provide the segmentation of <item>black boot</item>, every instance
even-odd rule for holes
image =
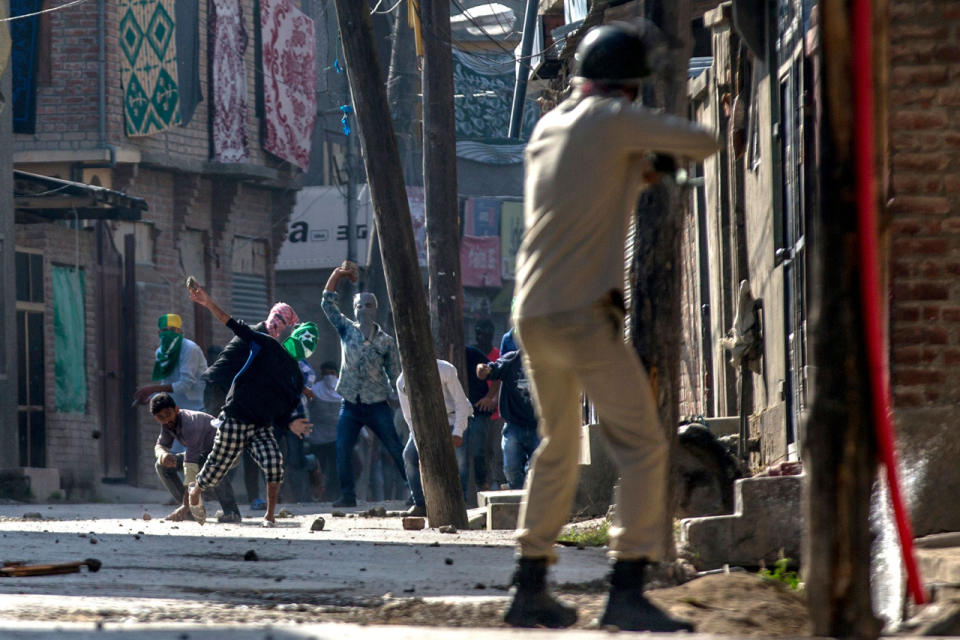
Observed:
[[[627,631],[652,631],[656,632],[693,631],[692,624],[671,617],[648,600],[643,593],[643,574],[647,562],[643,560],[625,561],[621,560],[614,563],[610,578],[611,586],[605,611],[599,623],[603,626],[611,626]]]
[[[574,624],[577,619],[576,610],[553,598],[548,592],[546,586],[546,558],[526,558],[520,557],[513,581],[515,589],[510,607],[504,618],[505,622],[511,626],[522,627],[566,628]]]

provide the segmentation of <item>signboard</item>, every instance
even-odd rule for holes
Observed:
[[[485,237],[463,236],[461,240],[461,261],[462,285],[473,287],[498,287],[502,284],[500,272],[500,237]]]
[[[347,205],[344,195],[345,191],[333,186],[304,187],[298,192],[295,206],[290,218],[286,239],[280,250],[276,266],[277,270],[328,269],[340,265],[347,257],[348,238]],[[358,206],[356,219],[353,231],[356,238],[356,262],[366,265],[371,221],[370,207]]]

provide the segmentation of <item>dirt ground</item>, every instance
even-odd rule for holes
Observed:
[[[93,506],[42,508],[42,520],[22,518],[23,507],[0,507],[0,559],[63,561],[96,556],[104,562],[100,573],[0,580],[0,628],[4,621],[127,623],[192,623],[237,625],[342,623],[491,628],[502,627],[502,615],[508,601],[507,583],[514,562],[510,532],[466,531],[447,536],[434,530],[403,532],[397,518],[330,518],[323,532],[310,532],[315,512],[290,518],[279,529],[263,530],[253,520],[240,525],[200,526],[137,518],[143,507]],[[781,637],[808,635],[809,626],[802,596],[782,585],[743,572],[700,577],[679,586],[650,590],[650,598],[676,615],[696,623],[697,632]],[[561,559],[551,573],[556,582],[553,591],[579,609],[578,628],[594,628],[606,597],[604,549],[557,548]],[[261,556],[257,562],[243,561],[244,550],[256,548]]]

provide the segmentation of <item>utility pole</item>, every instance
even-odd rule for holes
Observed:
[[[427,35],[423,40],[422,84],[424,133],[423,148],[423,165],[426,213],[427,250],[429,281],[429,303],[436,350],[439,356],[456,366],[463,384],[466,380],[460,263],[459,208],[457,189],[455,115],[449,0],[420,0],[421,29]]]
[[[400,354],[411,400],[412,427],[417,439],[428,518],[431,527],[450,523],[462,529],[467,525],[466,514],[432,340],[398,148],[385,90],[376,55],[367,0],[334,0],[343,44],[344,56],[363,145],[365,162],[378,235],[391,240],[380,246],[396,326]]]
[[[354,135],[350,134],[345,136],[346,147],[345,152],[345,160],[347,167],[346,209],[347,217],[347,261],[356,262],[357,258],[357,212],[356,175],[357,171],[355,155]]]
[[[668,485],[669,504],[662,525],[665,540],[673,540],[673,518],[678,502],[676,473],[673,467],[677,446],[681,317],[680,306],[680,229],[684,204],[678,187],[662,181],[641,193],[631,239],[631,260],[629,308],[631,317],[630,335],[637,352],[648,371],[657,402],[660,421],[669,445],[671,468]],[[663,74],[657,78],[651,95],[644,95],[644,104],[663,108],[667,113],[686,116],[687,63],[692,45],[690,41],[690,0],[647,0],[644,4],[645,17],[664,32],[668,41],[683,44],[668,50]],[[668,557],[674,554],[674,544],[667,544]]]
[[[521,43],[520,61],[517,65],[516,79],[509,125],[508,138],[519,138],[521,134],[523,110],[529,74],[529,64],[535,33],[538,4],[537,0],[526,0],[526,4]]]
[[[870,498],[877,471],[877,443],[871,409],[863,311],[861,298],[855,191],[854,112],[854,72],[850,64],[855,36],[850,30],[851,4],[838,0],[821,2],[820,86],[814,86],[814,99],[823,106],[819,138],[820,198],[814,213],[811,269],[810,344],[814,371],[810,409],[805,421],[803,454],[805,471],[803,573],[814,635],[875,639],[882,629],[872,610],[870,584],[871,528],[869,522]],[[885,63],[875,49],[872,53],[874,63]]]
[[[405,182],[408,186],[422,184],[422,165],[413,163],[419,147],[413,124],[415,89],[414,79],[418,77],[415,67],[415,50],[412,31],[407,25],[407,3],[403,2],[398,6],[392,32],[391,55],[387,83],[387,97],[396,132],[399,150],[404,167]],[[371,231],[370,253],[367,259],[367,290],[371,291],[381,299],[386,299],[386,284],[380,252],[380,238],[374,227]],[[387,332],[394,333],[392,314],[388,314],[383,326]]]

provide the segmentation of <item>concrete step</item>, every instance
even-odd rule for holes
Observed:
[[[499,491],[482,491],[477,493],[477,497],[478,507],[485,507],[490,504],[519,504],[523,499],[525,495],[525,490],[501,490]]]
[[[772,565],[782,555],[799,563],[802,544],[802,525],[801,506],[802,476],[780,476],[740,479],[734,485],[734,514],[685,519],[681,521],[677,553],[691,562],[700,570],[719,569],[725,564],[745,566]]]

